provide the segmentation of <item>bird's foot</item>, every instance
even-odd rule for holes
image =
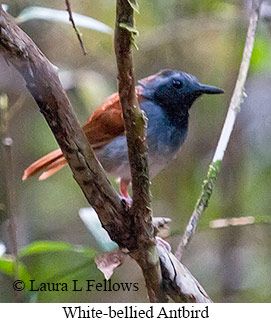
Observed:
[[[126,201],[124,202],[128,205],[129,209],[132,205],[133,201],[131,197],[129,196],[130,197],[125,197],[122,195],[120,196],[123,201]]]

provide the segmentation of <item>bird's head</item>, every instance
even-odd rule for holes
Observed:
[[[163,70],[158,73],[141,80],[139,83],[143,88],[142,95],[147,99],[151,100],[166,110],[166,112],[170,113],[183,112],[181,111],[187,112],[190,108],[195,100],[203,94],[216,94],[225,93],[222,89],[212,86],[201,84],[195,76],[176,70]]]

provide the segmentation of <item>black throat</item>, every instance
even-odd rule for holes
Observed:
[[[162,107],[165,112],[165,114],[170,123],[171,124],[176,128],[179,130],[186,130],[188,127],[189,114],[188,109],[184,108],[172,107]]]

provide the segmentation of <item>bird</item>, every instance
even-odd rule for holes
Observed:
[[[146,136],[148,147],[149,177],[152,179],[167,166],[170,161],[174,158],[186,139],[188,132],[189,111],[195,100],[204,94],[219,94],[224,93],[224,90],[213,86],[201,84],[196,77],[190,74],[176,70],[165,69],[138,81],[138,84],[135,89],[140,108],[145,114],[147,118],[147,123]],[[102,105],[98,108],[82,126],[87,138],[97,157],[106,172],[120,179],[120,193],[126,199],[131,200],[128,191],[131,180],[131,176],[128,155],[125,128],[119,95],[118,93],[114,93],[106,99]],[[63,168],[67,163],[60,148],[41,158],[32,164],[24,171],[23,180],[42,172],[38,180],[44,180]]]

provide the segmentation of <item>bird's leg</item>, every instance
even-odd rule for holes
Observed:
[[[130,181],[128,180],[121,179],[120,182],[120,191],[123,197],[125,197],[127,199],[131,199],[128,192],[128,187],[130,183]]]
[[[126,180],[122,179],[120,181],[120,191],[122,196],[128,204],[130,207],[132,203],[132,198],[130,196],[128,192],[128,188],[130,183],[130,180]]]

